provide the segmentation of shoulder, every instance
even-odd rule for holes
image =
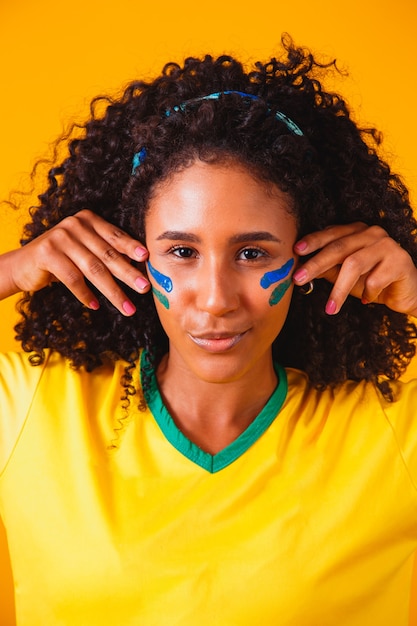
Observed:
[[[11,352],[0,354],[0,470],[5,466],[20,435],[30,425],[54,432],[69,422],[92,420],[98,420],[98,416],[102,415],[110,420],[120,409],[122,393],[122,379],[126,365],[124,361],[108,362],[88,373],[84,368],[74,368],[68,359],[55,352],[45,351],[45,357],[42,363],[38,365],[31,364],[28,353]],[[135,385],[140,384],[134,380]]]
[[[4,353],[0,353],[0,407],[2,402],[13,402],[14,399],[17,403],[28,393],[32,393],[40,379],[44,370],[48,363],[50,358],[50,353],[46,352],[43,363],[35,366],[31,363],[29,354],[24,352],[8,352]]]
[[[370,415],[370,411],[376,408],[381,412],[383,399],[374,384],[364,381],[356,381],[348,380],[340,384],[322,389],[315,387],[310,381],[307,373],[295,369],[287,368],[286,370],[288,385],[287,404],[291,406],[294,413],[307,419],[319,419],[319,416],[323,416],[336,426],[350,420],[353,415],[356,423],[360,414]]]
[[[0,353],[0,392],[13,396],[26,392],[32,392],[35,386],[45,378],[56,378],[62,388],[66,381],[88,379],[107,379],[113,377],[114,373],[122,372],[124,361],[113,363],[108,361],[91,372],[87,372],[84,367],[75,368],[67,358],[55,351],[45,350],[44,359],[38,364],[32,360],[30,354],[23,352],[12,352]]]
[[[389,381],[393,392],[393,402],[388,401],[384,398],[378,389],[372,382],[348,380],[340,384],[322,389],[317,388],[312,385],[307,374],[302,371],[291,368],[286,368],[289,398],[301,401],[307,398],[317,403],[335,403],[339,405],[354,406],[359,409],[372,403],[378,406],[384,411],[388,411],[392,414],[413,408],[417,399],[417,379],[412,379],[406,382],[402,381]]]
[[[47,354],[44,362],[38,366],[33,366],[30,362],[28,353],[9,352],[0,354],[0,472],[7,461],[21,431],[33,397],[36,391],[49,358],[49,354]]]
[[[390,459],[391,469],[397,462],[404,467],[415,489],[417,488],[417,380],[413,379],[407,382],[395,381],[391,382],[394,398],[392,402],[385,399],[373,383],[349,380],[339,385],[320,390],[313,387],[305,373],[295,370],[287,369],[288,393],[286,404],[289,418],[295,425],[294,429],[303,429],[318,446],[323,446],[323,452],[327,455],[334,453],[337,457],[343,453],[351,454],[361,448],[365,457],[379,449],[382,457]]]

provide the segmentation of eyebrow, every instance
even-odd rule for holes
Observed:
[[[231,243],[242,243],[256,241],[269,241],[281,243],[283,242],[280,239],[271,233],[267,231],[254,231],[252,232],[248,232],[235,235],[230,239]]]
[[[253,231],[251,232],[247,232],[236,234],[229,239],[231,244],[259,241],[268,241],[282,243],[282,240],[281,240],[271,233],[267,231]],[[157,240],[164,240],[166,239],[176,241],[183,241],[195,243],[200,243],[201,239],[197,236],[191,233],[180,231],[173,231],[166,231],[157,237]]]
[[[157,240],[164,240],[166,239],[175,241],[178,240],[190,242],[199,242],[200,240],[198,237],[190,233],[179,231],[173,231],[169,230],[171,231],[166,231],[161,234],[157,237]]]

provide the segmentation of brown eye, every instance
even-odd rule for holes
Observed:
[[[172,251],[175,255],[181,258],[190,258],[194,255],[194,250],[188,247],[182,246],[178,246],[180,247],[175,247]]]
[[[239,256],[245,260],[252,261],[265,256],[265,253],[261,250],[257,248],[246,248],[240,252]]]

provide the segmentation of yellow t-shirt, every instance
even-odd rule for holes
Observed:
[[[148,395],[148,410],[140,412],[133,396],[129,416],[122,411],[120,379],[125,364],[103,367],[91,373],[73,370],[58,354],[49,355],[42,366],[30,367],[24,355],[12,354],[0,356],[0,509],[7,531],[15,582],[18,626],[276,626],[406,626],[409,619],[413,557],[417,543],[417,424],[414,419],[417,396],[417,383],[398,384],[398,402],[386,403],[371,384],[347,382],[334,392],[312,390],[304,374],[291,370],[279,370],[280,384],[261,414],[237,441],[214,457],[201,451],[178,431],[162,403],[154,380]]]

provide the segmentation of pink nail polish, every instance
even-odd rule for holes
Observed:
[[[149,285],[149,281],[142,277],[138,277],[135,281],[136,286],[140,289],[144,289],[145,288]]]
[[[130,301],[126,300],[123,304],[122,307],[125,312],[127,315],[131,315],[135,313],[136,312],[136,308],[135,307]]]
[[[300,241],[295,244],[295,250],[299,252],[303,252],[307,247],[307,243],[304,241]]]
[[[303,282],[307,277],[307,271],[303,269],[299,269],[301,270],[296,270],[293,275],[294,280],[298,282]]]
[[[138,258],[138,259],[142,259],[146,256],[147,252],[147,250],[139,246],[135,248],[135,253]]]
[[[326,305],[325,310],[325,312],[329,315],[333,315],[336,311],[336,305],[335,301],[331,300],[329,300]]]
[[[97,300],[92,300],[89,304],[89,308],[91,308],[93,310],[98,310],[100,305],[99,304]]]

